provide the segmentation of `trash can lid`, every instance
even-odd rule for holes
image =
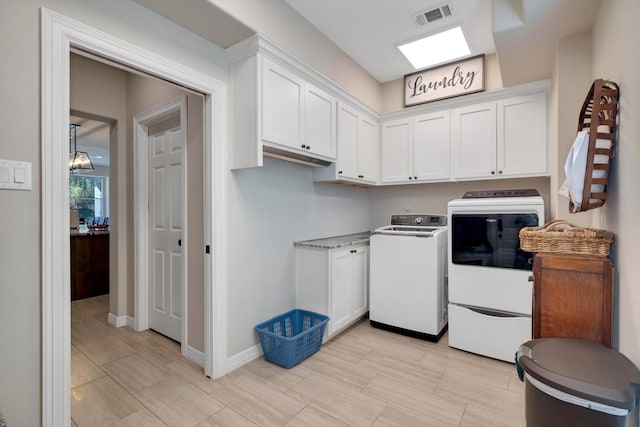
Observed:
[[[521,345],[517,357],[518,362],[526,373],[544,384],[566,393],[595,402],[631,411],[635,406],[636,399],[640,394],[640,371],[630,360],[620,353],[591,340],[564,338],[543,338],[529,341]]]

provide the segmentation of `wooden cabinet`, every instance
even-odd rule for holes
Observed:
[[[447,181],[450,176],[449,166],[450,162],[449,148],[450,142],[450,120],[449,110],[419,115],[414,117],[385,122],[382,126],[382,183],[405,183]]]
[[[337,130],[337,162],[325,168],[314,168],[313,173],[314,181],[341,181],[360,182],[368,184],[376,184],[378,180],[379,170],[378,154],[379,138],[377,121],[369,117],[364,113],[341,102],[338,105]]]
[[[535,94],[512,97],[497,101],[461,107],[452,111],[452,164],[454,179],[459,180],[525,177],[548,175],[548,152],[547,105],[545,92]]]
[[[534,259],[533,338],[556,337],[584,338],[599,342],[610,347],[611,343],[613,288],[613,270],[611,261],[604,257],[579,256],[548,254],[537,254]]]
[[[102,233],[100,234],[92,234],[74,235],[70,237],[70,260],[71,282],[71,301],[110,293],[109,292],[109,233]]]
[[[368,310],[368,276],[369,246],[349,246],[344,248],[330,249],[302,246],[296,246],[296,307],[328,315],[330,319],[327,329],[327,339],[333,336],[362,317]]]

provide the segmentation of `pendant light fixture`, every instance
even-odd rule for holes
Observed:
[[[69,153],[69,165],[70,173],[74,174],[83,171],[93,171],[94,167],[89,156],[87,152],[77,151],[77,143],[76,138],[77,128],[81,126],[77,124],[70,124],[70,131],[73,131],[73,137],[74,151]],[[71,138],[71,132],[70,134],[70,140]]]

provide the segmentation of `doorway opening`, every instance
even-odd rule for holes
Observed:
[[[42,419],[44,426],[68,426],[70,422],[70,359],[69,242],[68,238],[69,218],[68,165],[60,160],[68,157],[69,106],[69,54],[73,52],[103,62],[116,64],[200,93],[204,96],[203,130],[205,150],[204,161],[204,219],[202,233],[207,246],[216,241],[215,249],[205,258],[204,278],[204,370],[206,375],[216,378],[226,374],[227,321],[226,316],[226,169],[226,84],[191,68],[131,44],[49,10],[42,8],[42,38],[47,42],[42,44],[42,212],[42,255],[41,259],[42,291]]]

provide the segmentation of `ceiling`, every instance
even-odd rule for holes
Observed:
[[[590,32],[601,0],[321,0],[284,0],[382,83],[401,78],[415,70],[396,47],[400,44],[457,26],[461,24],[471,47],[471,56],[497,53],[504,86],[551,78],[556,49],[558,41],[568,36]],[[418,12],[431,10],[447,4],[452,12],[450,16],[419,26],[414,24],[413,16]]]
[[[285,0],[289,5],[295,9],[319,30],[341,48],[380,82],[394,80],[416,71],[396,47],[400,44],[411,41],[461,25],[471,48],[471,55],[496,53],[492,33],[491,2],[483,0],[293,0]],[[452,15],[418,26],[413,17],[418,14],[447,4]]]
[[[591,31],[601,0],[232,0],[244,2],[243,7],[249,10],[254,2],[286,3],[307,21],[342,49],[381,83],[402,78],[406,74],[415,71],[397,49],[397,45],[462,23],[471,46],[471,56],[496,53],[503,85],[507,86],[550,78],[558,41],[566,37]],[[191,0],[186,3],[173,0],[135,0],[136,2],[214,43],[225,48],[251,35],[255,31],[244,23],[241,16],[233,17],[223,10],[230,0]],[[413,17],[415,13],[432,9],[447,4],[453,15],[419,27],[415,25]]]

